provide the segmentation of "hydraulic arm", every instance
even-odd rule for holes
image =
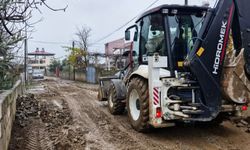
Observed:
[[[247,69],[249,62],[249,42],[249,32],[250,34],[249,27],[250,21],[248,21],[247,17],[250,17],[250,13],[247,13],[250,3],[246,0],[220,0],[215,8],[208,11],[201,30],[193,48],[193,51],[190,53],[186,63],[189,67],[194,75],[197,79],[201,88],[203,94],[203,98],[202,102],[207,108],[208,112],[210,112],[212,116],[216,115],[219,113],[222,102],[221,87],[220,83],[221,83],[222,72],[229,38],[232,34],[234,46],[238,55],[243,49],[245,51],[245,55],[246,67]]]

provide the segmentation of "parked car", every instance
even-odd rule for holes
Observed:
[[[41,70],[33,70],[32,77],[34,79],[44,79],[44,72]]]

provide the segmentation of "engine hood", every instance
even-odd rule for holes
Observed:
[[[134,75],[138,75],[144,77],[142,78],[148,79],[148,65],[140,65],[137,70],[132,73],[129,78]],[[170,77],[170,71],[169,71],[165,69],[160,69],[160,78],[169,77]]]

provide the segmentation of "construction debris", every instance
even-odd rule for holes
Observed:
[[[37,149],[41,150],[46,149],[60,150],[77,149],[83,148],[86,142],[83,135],[87,133],[79,128],[77,128],[72,125],[73,121],[70,111],[66,102],[60,99],[60,96],[56,93],[48,89],[45,93],[41,93],[36,95],[32,94],[27,94],[17,99],[17,112],[12,134],[12,138],[9,150],[28,149]]]
[[[39,90],[38,94],[31,94],[21,97],[17,100],[17,114],[13,129],[11,142],[9,150],[81,150],[90,149],[99,150],[122,149],[136,149],[140,150],[149,149],[200,149],[200,145],[204,145],[204,149],[250,149],[250,141],[245,139],[250,138],[250,117],[242,120],[238,120],[230,122],[226,121],[220,126],[200,128],[191,125],[185,126],[179,126],[163,129],[155,129],[152,133],[143,134],[135,132],[130,126],[126,115],[122,115],[118,117],[110,115],[106,107],[108,105],[104,102],[100,102],[96,99],[97,95],[96,90],[98,86],[84,84],[63,80],[49,80],[38,84],[39,88],[43,86],[44,90]],[[35,86],[31,88],[37,88]],[[246,116],[250,116],[248,113]]]

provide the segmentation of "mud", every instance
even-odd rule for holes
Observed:
[[[113,116],[108,111],[106,102],[99,102],[97,99],[97,86],[69,81],[62,80],[51,78],[37,84],[45,89],[40,91],[31,98],[29,96],[28,101],[33,101],[37,102],[36,108],[37,112],[31,113],[32,115],[24,113],[26,117],[16,117],[16,121],[14,126],[10,150],[41,149],[70,150],[115,150],[120,149],[124,150],[131,149],[139,150],[156,149],[173,149],[198,150],[202,149],[206,150],[227,149],[237,149],[246,150],[250,149],[250,135],[248,132],[248,126],[250,119],[246,118],[245,120],[234,123],[228,121],[217,127],[199,127],[191,125],[179,126],[161,129],[155,129],[146,134],[139,133],[133,130],[130,125],[126,113],[120,116]],[[26,112],[18,102],[18,110]],[[24,121],[25,125],[19,125]],[[240,123],[245,125],[238,126]]]

